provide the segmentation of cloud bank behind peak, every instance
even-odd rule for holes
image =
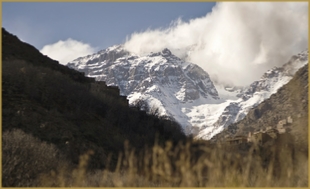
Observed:
[[[124,46],[129,51],[140,55],[160,51],[165,48],[169,48],[174,54],[198,65],[207,71],[213,79],[220,83],[238,85],[240,86],[247,85],[256,80],[267,70],[275,66],[284,64],[292,55],[304,50],[308,47],[308,2],[298,2],[294,3],[288,2],[223,2],[218,4],[206,16],[185,22],[179,19],[171,23],[170,27],[162,29],[149,30],[134,33],[129,37]]]

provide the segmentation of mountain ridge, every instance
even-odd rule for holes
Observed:
[[[304,51],[294,56],[285,64],[281,67],[275,67],[267,71],[258,81],[254,81],[250,86],[240,88],[230,87],[218,88],[221,92],[227,94],[227,98],[221,96],[217,89],[218,85],[213,83],[207,72],[198,66],[180,59],[171,53],[169,49],[165,48],[160,52],[152,52],[142,57],[124,50],[122,45],[116,45],[106,49],[85,57],[81,57],[70,62],[66,65],[72,68],[84,72],[87,76],[96,78],[96,80],[104,81],[109,85],[119,86],[122,95],[126,95],[131,105],[135,104],[138,101],[145,101],[151,107],[157,107],[159,110],[159,115],[169,117],[181,124],[185,133],[190,134],[195,134],[197,138],[208,139],[220,132],[229,125],[243,119],[249,110],[268,98],[292,78],[295,72],[308,61],[308,50]]]
[[[307,137],[308,123],[308,64],[300,68],[289,82],[281,87],[278,92],[273,94],[267,99],[256,107],[251,109],[244,119],[230,125],[212,139],[216,141],[223,140],[228,137],[241,136],[247,136],[248,133],[259,132],[269,129],[275,129],[284,132],[293,133],[297,144],[303,143],[301,146],[307,146],[308,136]]]
[[[224,110],[222,115],[219,118],[217,122],[215,127],[215,131],[217,133],[221,132],[223,128],[224,128],[243,119],[251,109],[257,106],[272,95],[278,92],[279,87],[280,88],[291,80],[295,74],[300,68],[308,63],[308,50],[306,50],[293,56],[287,63],[280,67],[275,67],[265,72],[262,76],[259,81],[254,81],[251,85],[240,90],[236,96],[240,98],[239,99],[230,103]],[[224,124],[224,127],[218,127]],[[220,129],[216,131],[217,128]],[[207,137],[210,139],[211,137]]]

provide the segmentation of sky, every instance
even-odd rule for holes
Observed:
[[[196,3],[185,2],[183,3],[165,3],[133,2],[129,3],[123,2],[116,2],[70,3],[56,3],[38,2],[36,3],[2,2],[2,24],[8,31],[16,35],[22,40],[33,45],[38,49],[42,49],[45,45],[55,43],[61,40],[64,41],[71,39],[85,43],[90,44],[93,48],[104,49],[112,45],[124,43],[127,36],[134,32],[141,31],[149,29],[169,26],[172,21],[181,18],[185,20],[203,16],[210,12],[215,3],[206,3],[208,2]]]
[[[162,50],[167,47],[176,55],[198,65],[208,72],[211,78],[219,83],[245,86],[258,79],[264,72],[273,67],[282,65],[293,55],[308,48],[308,2],[230,2],[212,3],[208,2],[162,3],[151,3],[147,2],[127,3],[98,2],[94,3],[23,3],[3,2],[2,7],[2,23],[3,27],[24,41],[34,46],[43,53],[63,64],[79,57],[88,55],[116,44],[124,44],[125,49],[133,53],[141,55]]]

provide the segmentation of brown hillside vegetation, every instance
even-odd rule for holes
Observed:
[[[204,187],[290,186],[288,187],[308,186],[308,156],[301,149],[308,148],[304,142],[299,146],[287,142],[290,137],[294,137],[294,131],[289,135],[281,135],[266,146],[262,146],[251,143],[234,144],[218,143],[211,143],[207,141],[194,140],[190,137],[186,137],[178,124],[170,120],[157,117],[128,106],[128,102],[124,97],[120,97],[118,89],[105,86],[105,82],[96,82],[91,78],[86,78],[83,74],[63,66],[41,54],[32,46],[22,42],[15,36],[2,29],[2,165],[2,185],[8,187],[90,187],[127,186],[138,187],[142,186],[183,187],[189,186]],[[295,127],[304,127],[304,122],[300,120]]]

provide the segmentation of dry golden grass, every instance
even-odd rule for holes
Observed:
[[[287,140],[279,140],[267,147],[261,147],[253,145],[240,146],[212,144],[204,141],[191,141],[174,146],[170,141],[161,146],[156,143],[151,149],[147,148],[138,152],[130,146],[128,142],[125,143],[125,152],[119,154],[118,161],[116,167],[108,167],[103,170],[88,170],[87,165],[94,152],[90,150],[85,154],[80,157],[79,165],[74,167],[59,155],[59,151],[53,145],[44,143],[29,135],[19,130],[12,131],[3,133],[3,143],[2,182],[4,186],[20,186],[75,187],[189,187],[278,187],[304,187],[308,186],[308,158],[307,153],[299,150],[285,142]],[[107,166],[112,156],[108,156]]]
[[[308,159],[303,153],[299,153],[292,149],[284,147],[278,151],[274,146],[269,149],[271,154],[264,164],[259,151],[253,146],[245,153],[229,153],[224,149],[230,146],[221,146],[219,145],[211,147],[200,145],[193,151],[193,143],[180,144],[173,149],[171,142],[167,142],[164,147],[155,144],[152,149],[147,149],[142,153],[137,153],[126,144],[126,151],[119,155],[118,164],[114,170],[101,170],[90,172],[85,171],[88,159],[91,155],[91,151],[80,158],[80,163],[78,167],[71,172],[64,169],[57,174],[45,174],[40,177],[40,186],[83,187],[168,187],[259,187],[304,187],[308,186]],[[198,150],[201,155],[197,155]]]

